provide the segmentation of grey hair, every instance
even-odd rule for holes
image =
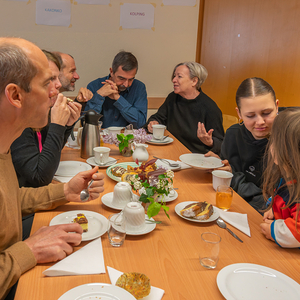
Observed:
[[[124,51],[120,51],[114,58],[113,62],[112,63],[112,72],[115,73],[121,65],[123,71],[127,72],[132,70],[134,69],[138,70],[138,62],[136,58],[132,53]]]
[[[17,85],[21,88],[28,93],[32,90],[30,84],[32,80],[36,75],[38,71],[36,67],[21,48],[13,44],[7,43],[3,43],[0,47],[0,95],[4,92],[5,88],[8,84],[13,83]]]
[[[171,81],[176,76],[174,75],[177,68],[182,65],[186,66],[189,70],[190,75],[190,79],[197,78],[198,78],[198,81],[196,85],[196,89],[199,91],[202,85],[205,81],[208,75],[207,69],[202,65],[196,62],[189,61],[191,62],[186,62],[180,63],[176,65],[173,71]]]

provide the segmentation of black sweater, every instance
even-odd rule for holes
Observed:
[[[51,123],[41,130],[43,150],[39,153],[39,145],[36,132],[30,128],[26,128],[18,139],[15,140],[11,146],[11,153],[13,162],[18,178],[20,187],[24,186],[27,187],[38,187],[47,185],[51,182],[60,162],[61,151],[65,144],[69,135],[70,135],[73,126],[63,126]]]
[[[189,100],[182,97],[174,92],[170,93],[156,114],[152,115],[145,126],[151,121],[157,120],[156,121],[167,126],[167,130],[172,134],[186,147],[193,153],[205,153],[209,151],[212,151],[218,154],[220,153],[221,145],[224,136],[224,132],[222,124],[222,113],[215,102],[200,90],[200,94],[195,99]],[[213,146],[209,147],[204,144],[198,139],[197,134],[198,122],[204,123],[206,130],[214,129],[212,137],[213,137]]]
[[[258,210],[265,207],[261,189],[263,169],[264,171],[263,162],[263,158],[267,143],[268,143],[268,139],[256,140],[252,135],[243,125],[236,124],[227,129],[221,150],[221,159],[227,159],[232,168],[234,176],[231,183],[232,188],[251,205]]]

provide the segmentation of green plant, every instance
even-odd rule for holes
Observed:
[[[119,146],[119,151],[120,153],[124,150],[123,149],[128,147],[130,143],[134,140],[134,135],[132,134],[124,135],[122,132],[121,134],[117,134],[117,138],[119,142],[120,142],[118,146]]]

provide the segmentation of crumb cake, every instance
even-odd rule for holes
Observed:
[[[129,273],[123,273],[118,279],[116,283],[116,286],[123,288],[132,294],[136,299],[140,299],[145,297],[150,294],[151,287],[150,283],[150,279],[145,275],[141,273],[131,272]]]
[[[77,216],[73,221],[74,223],[78,223],[82,228],[84,233],[88,231],[88,221],[84,214],[77,214]]]

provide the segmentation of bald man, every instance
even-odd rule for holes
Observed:
[[[25,40],[17,38],[0,38],[0,170],[0,254],[0,300],[4,299],[22,274],[39,263],[55,262],[64,258],[73,251],[73,246],[79,245],[81,241],[82,228],[77,224],[67,224],[41,228],[26,240],[22,241],[22,216],[36,211],[53,209],[70,201],[79,202],[81,190],[87,187],[89,182],[93,177],[94,181],[90,190],[90,200],[96,199],[103,190],[103,174],[97,173],[97,168],[80,173],[65,184],[57,184],[35,189],[19,188],[10,153],[10,146],[15,139],[20,136],[24,129],[28,127],[35,128],[42,128],[47,124],[49,111],[51,106],[54,88],[52,80],[52,74],[45,54],[35,45]],[[57,100],[62,105],[68,106],[66,98],[60,93]]]

